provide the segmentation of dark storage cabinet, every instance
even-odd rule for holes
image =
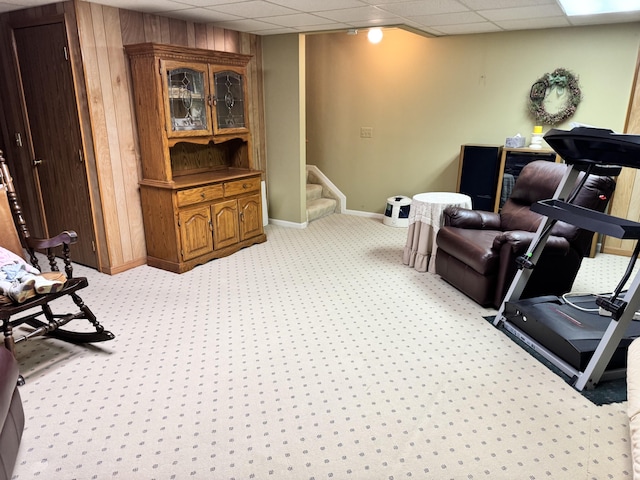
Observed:
[[[472,199],[473,208],[477,210],[498,211],[508,198],[514,183],[523,167],[532,161],[541,160],[559,162],[560,158],[556,153],[550,150],[537,150],[525,148],[505,148],[500,145],[462,145],[460,155],[457,191],[469,195]]]
[[[457,191],[469,195],[472,200],[473,209],[493,211],[496,197],[496,186],[498,178],[502,146],[496,145],[463,145],[461,148]]]

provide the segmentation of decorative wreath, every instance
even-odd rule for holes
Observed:
[[[530,91],[528,108],[538,124],[555,125],[571,117],[575,112],[581,100],[581,92],[578,82],[578,78],[569,71],[563,68],[558,68],[551,73],[547,73],[533,84]],[[554,87],[557,91],[558,95],[562,95],[567,90],[566,101],[563,109],[555,113],[550,113],[545,110],[544,102],[547,96]]]

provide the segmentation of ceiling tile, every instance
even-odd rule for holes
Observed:
[[[235,20],[217,23],[217,25],[223,28],[232,30],[245,31],[256,32],[273,29],[277,27],[270,23],[263,21],[256,20],[252,19],[243,19],[239,20]]]
[[[227,4],[232,3],[239,3],[244,2],[249,0],[236,0],[235,2],[232,0],[172,0],[173,2],[184,4],[188,6],[195,7],[211,7],[219,5]]]
[[[170,0],[138,0],[134,3],[130,0],[109,0],[108,5],[113,7],[131,10],[148,13],[155,13],[179,10],[190,7]]]
[[[430,27],[408,20],[401,26],[399,28],[409,31],[418,35],[421,35],[429,37],[436,36],[441,36],[442,32]]]
[[[239,20],[240,17],[219,12],[205,8],[188,8],[183,10],[168,12],[163,12],[163,14],[176,18],[184,20],[202,23],[216,23],[226,21]]]
[[[460,12],[456,13],[433,15],[411,17],[413,21],[423,25],[437,26],[442,25],[451,25],[473,23],[486,22],[485,18],[473,12]]]
[[[379,7],[387,11],[403,17],[450,13],[469,11],[469,9],[457,1],[453,0],[436,0],[434,1],[418,1],[400,2],[391,4],[379,5]]]
[[[474,10],[498,9],[530,6],[537,7],[547,4],[553,5],[557,5],[556,0],[457,0],[461,3]]]
[[[301,33],[310,33],[310,34],[323,32],[330,31],[336,31],[347,30],[354,27],[352,25],[337,23],[330,23],[332,24],[320,25],[316,25],[309,27],[301,27],[297,30]]]
[[[534,29],[540,29],[562,27],[570,26],[569,22],[563,17],[558,17],[550,19],[549,18],[525,19],[520,19],[500,21],[496,21],[495,23],[506,30],[510,30],[515,29],[519,30]]]
[[[558,5],[547,5],[546,6],[536,7],[522,7],[501,9],[485,10],[479,10],[478,13],[488,19],[492,21],[515,20],[533,18],[553,17],[557,16],[561,18],[564,14]]]
[[[341,9],[352,8],[366,6],[366,4],[358,0],[324,0],[320,1],[316,0],[268,0],[272,3],[293,9],[305,12],[316,12]]]
[[[329,20],[312,14],[300,13],[300,14],[277,16],[265,18],[264,20],[274,24],[289,27],[300,27],[321,25],[325,25],[332,22]]]
[[[246,30],[247,33],[251,33],[257,35],[270,35],[293,34],[299,34],[300,32],[295,29],[291,28],[285,28],[275,27],[275,28],[264,30],[263,29],[257,30]]]
[[[300,13],[298,11],[261,0],[253,0],[239,3],[229,3],[215,6],[213,9],[217,11],[245,18],[263,18],[273,16]]]
[[[449,35],[471,34],[497,32],[502,31],[502,29],[496,25],[490,22],[482,22],[480,23],[467,24],[455,25],[439,26],[436,28],[444,34]]]
[[[218,26],[244,32],[266,35],[295,32],[309,32],[378,26],[399,26],[415,33],[431,36],[456,35],[497,29],[512,30],[631,22],[640,21],[640,12],[584,17],[567,17],[555,0],[79,0],[85,2],[94,2],[114,7]],[[53,3],[62,0],[0,0],[0,12],[4,12]]]
[[[336,21],[349,23],[357,21],[363,21],[381,19],[381,20],[388,19],[397,19],[397,16],[391,13],[384,11],[372,6],[363,7],[335,10],[318,12],[318,15]]]

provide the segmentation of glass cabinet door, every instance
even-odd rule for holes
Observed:
[[[243,131],[247,129],[246,113],[245,108],[245,80],[243,74],[230,70],[214,72],[215,109],[215,121],[214,130],[219,134]]]
[[[167,127],[168,135],[173,137],[180,136],[188,136],[208,134],[212,133],[212,129],[208,107],[208,82],[207,65],[188,65],[172,64],[172,62],[165,62],[167,97]]]

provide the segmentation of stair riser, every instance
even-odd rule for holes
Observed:
[[[321,185],[313,184],[307,184],[306,191],[306,197],[307,203],[311,202],[318,199],[322,198],[323,193],[323,189]]]
[[[325,198],[321,198],[308,203],[307,206],[307,221],[309,222],[327,215],[334,213],[336,208],[337,202],[333,199]]]

